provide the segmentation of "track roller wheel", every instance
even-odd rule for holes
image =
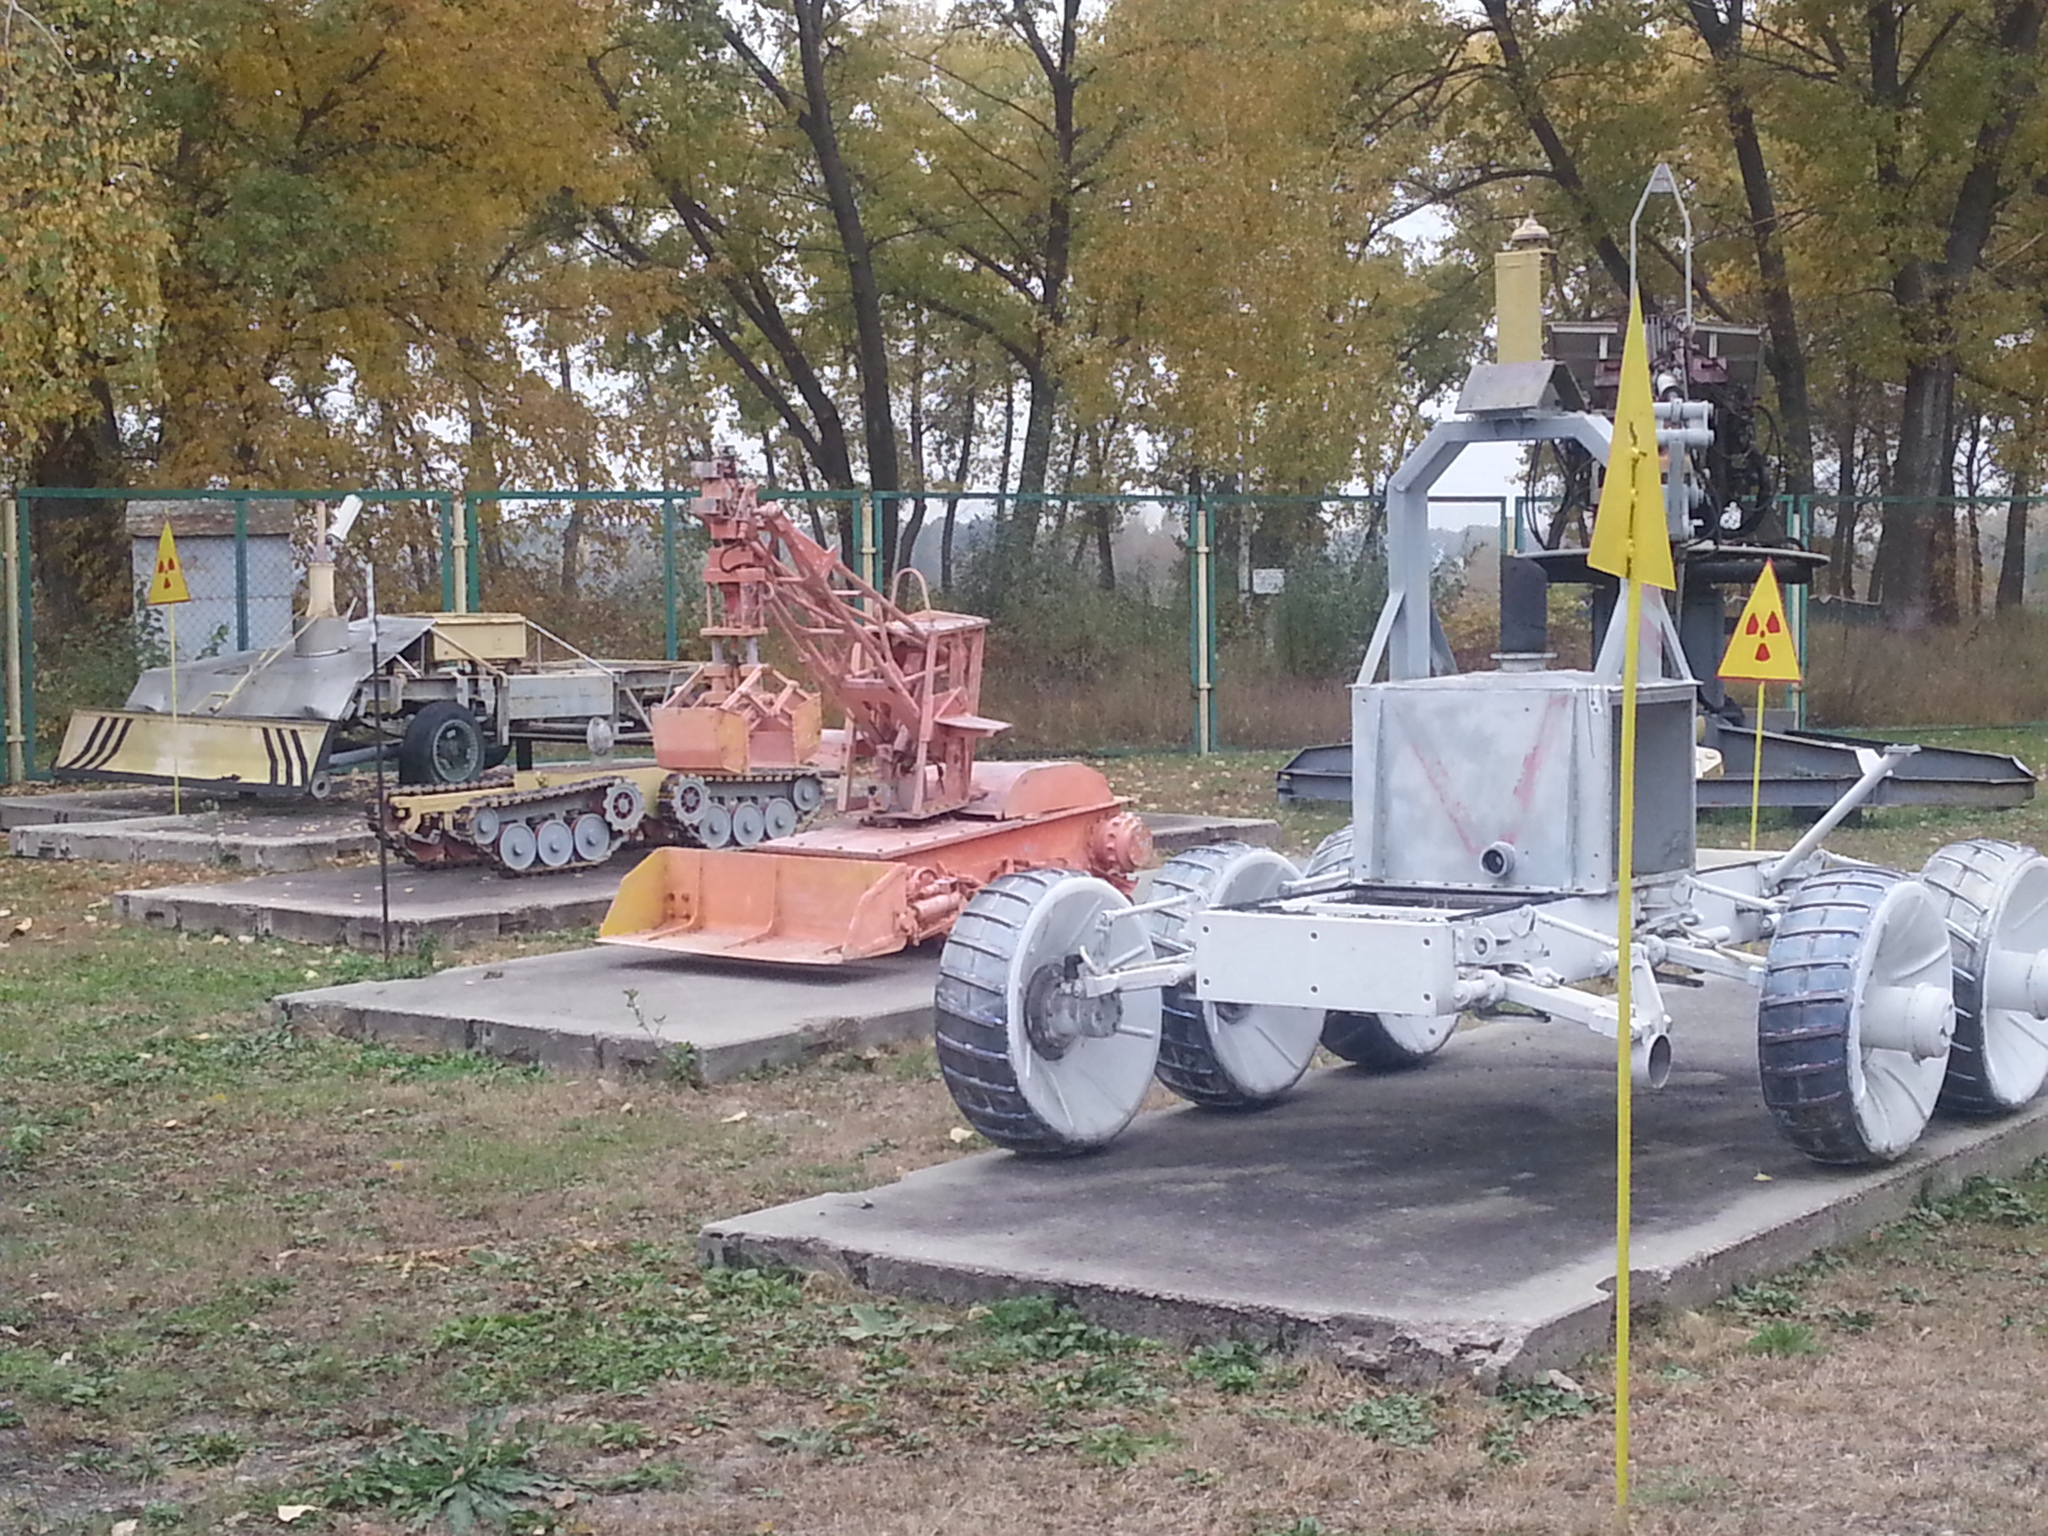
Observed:
[[[720,849],[733,841],[733,819],[729,808],[715,801],[707,802],[693,826],[697,840],[706,849]]]
[[[1993,1116],[2014,1112],[2038,1096],[2048,1071],[2048,883],[2048,861],[2032,848],[2008,842],[1980,839],[1948,845],[1929,859],[1919,878],[1932,889],[1948,924],[1953,954],[1957,1022],[1939,1107],[1968,1115]]]
[[[997,1145],[1031,1156],[1067,1156],[1106,1144],[1131,1121],[1150,1086],[1160,1038],[1160,1000],[1157,990],[1130,991],[1098,999],[1081,998],[1062,985],[1084,950],[1104,967],[1144,963],[1154,954],[1149,931],[1122,894],[1104,880],[1055,868],[1002,875],[977,892],[954,924],[942,952],[935,1002],[937,1052],[943,1078],[958,1107],[974,1128]]]
[[[586,863],[602,863],[609,857],[615,846],[613,832],[603,815],[593,812],[586,812],[577,816],[571,825],[574,852],[577,859]]]
[[[766,819],[762,807],[754,801],[746,800],[733,805],[730,812],[732,840],[741,848],[751,848],[761,843],[767,835]]]
[[[763,807],[765,827],[765,837],[769,840],[784,838],[795,832],[800,820],[799,812],[791,800],[778,796],[766,801]]]
[[[1923,1130],[1944,1082],[1955,1020],[1950,941],[1939,897],[1922,881],[1883,870],[1856,868],[1813,876],[1795,891],[1778,922],[1769,950],[1759,1009],[1759,1063],[1765,1102],[1794,1146],[1818,1162],[1871,1166],[1894,1160],[1912,1146]]]
[[[1212,1108],[1249,1108],[1272,1102],[1298,1082],[1313,1056],[1323,1026],[1323,1010],[1252,1003],[1201,1002],[1186,985],[1166,990],[1162,998],[1162,1033],[1157,1075],[1163,1085],[1190,1102]],[[1189,898],[1182,906],[1146,914],[1148,924],[1164,950],[1189,942],[1198,914],[1207,908],[1262,900],[1299,876],[1294,865],[1279,853],[1238,842],[1198,848],[1177,856],[1154,873],[1149,899],[1156,902],[1178,894]]]
[[[534,832],[540,862],[547,868],[556,869],[565,867],[575,858],[576,840],[570,824],[560,816],[549,816],[538,823]]]
[[[815,776],[806,775],[795,780],[791,787],[790,800],[800,815],[809,815],[822,805],[824,798],[823,782]]]
[[[536,860],[538,850],[536,834],[525,822],[513,820],[505,822],[496,840],[495,849],[497,860],[505,868],[514,873],[522,873],[531,868]]]

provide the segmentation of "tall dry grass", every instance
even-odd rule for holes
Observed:
[[[1130,670],[1084,682],[991,671],[984,689],[984,711],[1013,723],[997,749],[1006,755],[1027,756],[1084,751],[1169,750],[1192,744],[1195,700],[1184,661],[1179,665],[1134,665]],[[1349,682],[1233,668],[1226,655],[1217,684],[1217,721],[1220,744],[1231,748],[1279,750],[1349,738]]]
[[[2010,613],[1964,625],[1907,632],[1851,625],[1817,624],[1809,631],[1807,655],[1808,715],[1815,724],[1844,727],[1971,725],[2015,725],[2048,719],[2048,614]]]

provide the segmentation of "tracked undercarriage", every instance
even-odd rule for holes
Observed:
[[[409,862],[422,868],[485,864],[509,875],[548,873],[601,866],[629,842],[710,848],[750,847],[795,833],[821,808],[826,794],[820,774],[790,771],[727,775],[680,772],[649,765],[593,772],[588,766],[507,774],[441,790],[407,790],[389,796],[381,819],[372,813],[372,827]]]

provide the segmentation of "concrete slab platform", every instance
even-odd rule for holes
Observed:
[[[1281,831],[1278,821],[1269,819],[1154,812],[1145,812],[1141,817],[1151,832],[1155,849],[1164,858],[1195,847],[1223,841],[1238,841],[1264,847],[1278,846]]]
[[[908,952],[857,966],[814,968],[743,966],[595,947],[489,965],[457,968],[416,980],[361,983],[282,995],[273,1006],[289,1026],[445,1050],[470,1050],[571,1071],[610,1073],[649,1068],[678,1046],[689,1047],[696,1072],[705,1081],[729,1080],[757,1068],[797,1061],[827,1049],[857,1048],[928,1033],[937,960],[935,952]]]
[[[64,823],[105,821],[171,815],[173,798],[169,790],[136,785],[128,788],[87,791],[54,791],[46,793],[16,793],[0,795],[0,833],[22,827]],[[187,796],[183,802],[189,810],[216,809],[215,801]]]
[[[1231,1336],[1328,1355],[1403,1382],[1543,1372],[1605,1347],[1611,1323],[1614,1212],[1612,1046],[1568,1025],[1499,1022],[1467,1028],[1425,1070],[1377,1076],[1346,1068],[1312,1073],[1293,1097],[1265,1113],[1229,1115],[1184,1108],[1147,1115],[1100,1155],[1046,1164],[995,1152],[934,1167],[864,1193],[826,1195],[706,1226],[699,1245],[708,1262],[821,1268],[873,1289],[964,1305],[1019,1293],[1054,1293],[1105,1326],[1182,1341]],[[1779,1137],[1755,1082],[1753,993],[1724,982],[1681,997],[1672,1085],[1635,1103],[1633,1285],[1637,1305],[1693,1305],[1900,1215],[1927,1192],[1980,1172],[2014,1172],[2048,1149],[2048,1103],[1994,1125],[1939,1120],[1904,1162],[1877,1173],[1847,1173],[1810,1164]]]
[[[267,872],[306,870],[375,849],[362,805],[345,802],[322,805],[230,801],[211,809],[168,815],[168,792],[161,812],[138,813],[156,791],[116,791],[109,798],[129,801],[136,806],[124,815],[107,815],[114,805],[85,803],[100,797],[58,795],[17,797],[16,806],[65,801],[41,822],[17,821],[7,828],[9,852],[18,857],[103,860],[108,862],[205,864]]]
[[[374,863],[225,882],[124,891],[113,898],[119,920],[177,931],[244,936],[365,949],[381,948],[379,870]],[[415,952],[424,936],[447,945],[597,925],[635,859],[622,856],[604,868],[542,877],[508,878],[486,869],[420,870],[394,861],[390,870],[392,949]]]

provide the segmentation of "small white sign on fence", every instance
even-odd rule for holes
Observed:
[[[1255,568],[1252,573],[1252,590],[1254,595],[1263,596],[1272,596],[1281,594],[1284,590],[1286,573],[1284,568]]]

